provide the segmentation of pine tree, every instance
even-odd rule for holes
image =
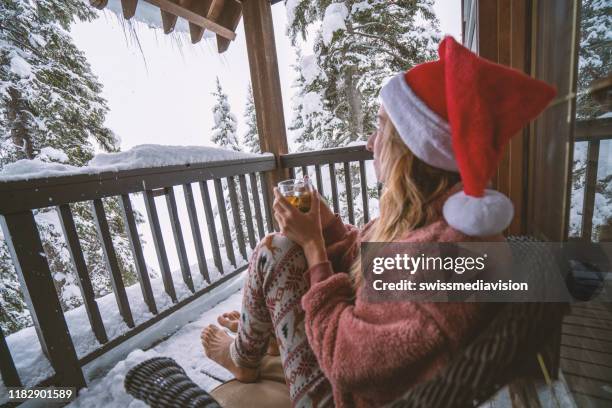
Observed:
[[[580,45],[577,86],[579,95],[577,101],[577,120],[596,118],[608,112],[606,107],[594,100],[591,94],[584,92],[594,85],[594,81],[610,77],[612,69],[612,47],[610,47],[610,28],[612,24],[612,3],[608,0],[583,0],[581,4],[581,20]]]
[[[216,78],[216,91],[212,94],[216,99],[217,101],[213,108],[214,125],[212,129],[213,130],[212,141],[219,146],[237,151],[241,151],[236,133],[237,127],[237,121],[235,115],[231,112],[231,108],[228,101],[228,96],[224,92],[218,77]]]
[[[317,150],[325,147],[323,131],[330,128],[326,126],[325,120],[326,116],[322,109],[322,103],[319,92],[321,85],[321,73],[316,64],[315,55],[303,56],[298,48],[297,53],[297,60],[293,67],[297,74],[295,82],[293,86],[296,90],[293,100],[293,117],[289,129],[292,133],[293,137],[293,141],[297,144],[297,151],[308,151]]]
[[[19,283],[8,251],[8,247],[4,242],[0,231],[0,327],[5,334],[14,332],[32,323],[31,318],[20,289]]]
[[[111,130],[103,125],[108,108],[101,95],[102,85],[98,82],[83,54],[73,43],[68,31],[75,20],[91,21],[96,15],[88,5],[80,0],[3,0],[0,5],[0,168],[17,160],[58,161],[77,166],[85,165],[94,155],[94,141],[104,150],[110,152],[118,150],[117,140]],[[34,211],[45,251],[64,309],[69,309],[81,303],[75,276],[53,208]],[[85,203],[79,203],[72,206],[85,257],[97,295],[108,292],[110,287],[91,213]],[[26,313],[20,314],[25,308],[17,283],[5,243],[0,243],[1,305],[8,309],[9,317],[1,322],[3,329],[10,332],[21,328],[28,319]],[[115,245],[127,284],[135,283],[135,272],[132,267],[131,255],[116,200],[110,199],[105,201]]]
[[[254,153],[260,153],[261,151],[259,142],[259,138],[257,126],[257,120],[252,87],[249,83],[247,94],[247,98],[244,117],[247,129],[243,137],[243,141],[247,151]]]
[[[216,103],[213,108],[214,125],[213,130],[212,141],[220,147],[237,151],[241,151],[236,132],[237,123],[228,101],[228,96],[224,92],[222,88],[218,76],[216,82],[216,89],[212,94],[216,99]],[[229,212],[231,208],[231,204],[229,192],[229,185],[223,182],[223,196],[225,199],[225,206],[228,213],[231,240],[232,245],[237,242],[237,232],[233,217]],[[241,226],[245,223],[242,204],[242,200],[238,199],[238,203]],[[220,220],[216,220],[219,227],[218,236],[223,236],[221,226]],[[219,209],[215,207],[214,212],[215,219],[219,217]],[[240,256],[236,246],[233,246],[236,259]],[[223,241],[219,243],[223,249],[228,244]],[[238,190],[236,195],[240,196]]]
[[[302,58],[298,80],[298,100],[294,102],[298,111],[291,126],[302,149],[311,146],[322,148],[345,146],[354,141],[365,141],[374,128],[377,111],[379,106],[378,93],[384,80],[415,65],[435,58],[437,45],[440,39],[437,19],[432,11],[433,0],[402,0],[391,2],[380,0],[356,1],[296,0],[286,2],[288,15],[287,31],[295,44],[308,33],[315,31],[313,56]],[[360,186],[357,178],[352,176],[354,199],[360,194]],[[303,113],[305,106],[314,122],[309,123]],[[341,194],[342,208],[346,208],[346,198]],[[344,175],[342,171],[338,173],[342,185]],[[354,175],[359,171],[355,168],[350,173]]]

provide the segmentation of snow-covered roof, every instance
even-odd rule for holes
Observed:
[[[114,153],[101,153],[95,156],[86,166],[78,167],[58,162],[50,162],[37,158],[32,160],[24,159],[6,165],[0,172],[0,182],[16,181],[82,174],[96,174],[104,172],[179,165],[216,162],[232,160],[249,159],[271,155],[269,154],[255,154],[204,146],[172,146],[147,144],[136,146],[126,151]],[[46,153],[53,153],[53,149],[49,149]]]
[[[159,8],[151,4],[144,1],[142,1],[137,4],[136,12],[133,18],[137,21],[146,25],[149,27],[157,29],[163,29],[163,24]],[[123,16],[123,12],[121,2],[121,0],[109,0],[106,9],[121,17]],[[178,19],[173,32],[189,33],[189,29],[188,22],[183,19]]]
[[[216,0],[209,2],[192,2],[186,3],[163,0],[89,0],[90,4],[96,8],[108,10],[129,20],[140,22],[150,27],[162,29],[167,35],[172,32],[189,33],[192,42],[197,43],[204,37],[217,37],[218,52],[224,52],[228,47],[230,42],[235,39],[235,31],[242,15],[242,3],[236,0]]]

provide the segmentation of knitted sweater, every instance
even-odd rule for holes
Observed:
[[[338,217],[323,231],[329,260],[313,266],[308,271],[311,287],[301,300],[305,313],[305,325],[309,342],[322,369],[332,385],[335,403],[339,407],[366,407],[379,406],[395,400],[416,383],[430,379],[449,361],[458,350],[482,331],[498,309],[495,304],[463,303],[434,303],[399,301],[383,303],[368,303],[361,287],[355,293],[351,279],[347,273],[359,249],[360,233],[354,227],[343,224]],[[405,235],[400,242],[470,242],[478,241],[451,228],[440,215],[439,220]],[[487,242],[505,240],[500,236],[486,238]]]

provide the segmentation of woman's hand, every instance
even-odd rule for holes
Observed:
[[[275,187],[274,192],[275,198],[273,206],[274,216],[280,228],[280,232],[302,247],[309,265],[312,266],[316,264],[327,260],[322,232],[321,217],[320,198],[316,191],[311,190],[311,208],[307,213],[303,213],[299,210],[291,205],[279,191]]]

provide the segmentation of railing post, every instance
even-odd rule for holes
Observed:
[[[8,387],[21,387],[22,385],[19,375],[16,368],[9,348],[4,336],[2,329],[0,327],[0,375],[5,386]]]
[[[13,259],[22,290],[30,311],[43,351],[50,361],[51,365],[55,371],[57,379],[56,385],[83,388],[86,384],[68,329],[54,285],[33,214],[30,210],[0,216],[0,221],[6,241]]]
[[[587,141],[587,154],[585,178],[583,197],[582,219],[581,228],[581,238],[586,241],[592,241],[593,217],[595,204],[595,200],[597,184],[597,177],[600,143],[598,139]]]
[[[264,173],[267,187],[264,191],[270,204],[273,200],[272,190],[280,180],[288,178],[288,170],[281,167],[280,156],[288,152],[288,146],[284,118],[280,80],[270,1],[266,0],[249,0],[242,2],[243,12],[243,18],[253,93],[256,111],[257,125],[261,152],[272,152],[276,158],[277,169]]]

